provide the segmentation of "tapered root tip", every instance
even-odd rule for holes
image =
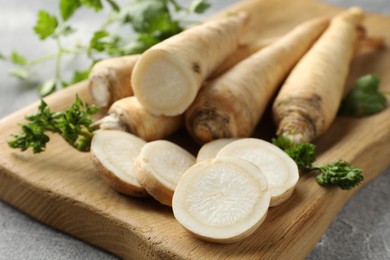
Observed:
[[[358,7],[352,7],[339,14],[336,18],[340,19],[357,24],[359,24],[364,18],[364,13],[362,9]]]
[[[279,136],[284,136],[288,138],[288,139],[295,144],[311,142],[316,136],[316,127],[314,123],[310,118],[306,117],[299,113],[294,112],[284,116],[281,120],[278,127],[277,134]]]
[[[110,114],[95,122],[95,124],[99,125],[99,128],[105,130],[114,130],[127,131],[126,127],[122,124],[119,118],[114,114]]]

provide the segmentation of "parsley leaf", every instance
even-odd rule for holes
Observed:
[[[104,52],[110,55],[115,56],[119,56],[123,55],[123,53],[121,43],[121,38],[117,36],[113,35],[111,35],[108,31],[104,30],[98,30],[100,31],[96,31],[90,41],[88,53],[90,57],[92,57],[92,53],[93,51],[100,52]]]
[[[362,170],[358,168],[351,166],[348,162],[340,160],[323,166],[316,167],[312,168],[321,172],[317,175],[316,179],[319,184],[325,186],[337,186],[344,190],[348,190],[354,187],[363,181]]]
[[[111,0],[107,0],[108,3],[115,12],[119,12],[120,11],[120,7],[115,1]]]
[[[80,0],[82,4],[88,8],[93,8],[96,12],[101,10],[103,7],[101,0]]]
[[[34,30],[41,40],[43,40],[52,35],[53,35],[58,25],[58,21],[56,17],[43,10],[42,10],[38,12],[38,17],[36,25],[34,26]]]
[[[86,69],[88,70],[76,70],[73,74],[72,80],[69,82],[64,83],[65,88],[66,87],[82,81],[88,79],[89,73],[90,73],[90,69]]]
[[[131,22],[133,29],[138,33],[153,33],[161,31],[176,31],[178,26],[178,22],[173,20],[170,14],[166,1],[156,0],[145,0],[141,1],[140,0],[132,2],[134,3],[126,8],[122,14],[122,16],[125,15],[126,19]]]
[[[26,58],[19,53],[15,51],[14,50],[11,54],[10,59],[11,62],[17,65],[26,65],[28,62]]]
[[[75,101],[65,112],[52,112],[48,106],[47,103],[42,100],[36,113],[25,118],[29,123],[20,125],[22,132],[19,134],[13,134],[14,139],[8,142],[9,146],[12,148],[17,148],[24,151],[31,147],[34,153],[39,153],[45,150],[47,142],[49,142],[50,138],[46,133],[49,132],[60,134],[64,140],[72,146],[80,151],[89,151],[93,134],[93,130],[91,126],[93,122],[91,118],[98,110],[98,108],[94,106],[90,107],[82,102],[82,101],[77,95]]]
[[[378,75],[373,74],[369,74],[359,78],[356,82],[356,86],[349,92],[342,102],[339,110],[339,114],[344,115],[356,116],[357,117],[367,116],[378,113],[387,107],[387,100],[384,94],[379,91],[380,79]]]
[[[90,41],[90,47],[88,48],[93,49],[99,51],[103,51],[106,47],[108,43],[106,42],[108,41],[102,41],[110,34],[105,30],[98,30],[100,31],[96,31]]]
[[[296,163],[301,170],[310,169],[312,168],[312,164],[315,160],[315,145],[310,143],[306,143],[294,144],[286,137],[282,136],[277,137],[279,138],[274,138],[272,139],[272,143],[280,148],[286,152]]]
[[[46,82],[45,83],[38,87],[39,94],[43,97],[48,95],[54,92],[56,89],[57,88],[56,83],[54,80],[50,80]]]
[[[207,0],[193,0],[191,4],[189,10],[192,13],[202,14],[203,13],[211,6],[210,3],[207,2]]]
[[[60,8],[61,16],[64,21],[68,20],[81,5],[81,4],[80,0],[60,0]]]
[[[23,67],[18,67],[13,69],[8,72],[9,74],[10,75],[18,78],[24,80],[30,77],[31,74],[29,70]]]

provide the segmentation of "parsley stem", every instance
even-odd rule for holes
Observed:
[[[55,81],[57,82],[61,80],[61,66],[62,56],[64,52],[60,39],[60,37],[57,37],[56,40],[56,42],[58,50],[56,62],[55,71]]]
[[[58,54],[58,52],[54,52],[56,53],[51,53],[37,58],[29,61],[27,62],[27,66],[32,66],[38,64],[43,63],[45,62],[56,58]]]
[[[60,50],[56,52],[52,53],[33,59],[29,61],[27,61],[26,66],[32,66],[46,62],[57,58],[59,54]],[[79,46],[79,47],[70,48],[64,49],[63,47],[62,51],[61,49],[62,55],[80,54],[84,54],[86,51],[87,47],[83,46]]]
[[[94,134],[85,130],[81,130],[79,134],[82,136],[89,138],[92,138]]]

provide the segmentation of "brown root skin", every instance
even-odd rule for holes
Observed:
[[[325,123],[323,119],[322,100],[320,96],[316,95],[313,95],[306,98],[300,98],[298,97],[287,100],[279,101],[275,101],[273,111],[274,109],[274,120],[277,126],[278,126],[276,134],[279,136],[283,135],[289,138],[294,143],[302,143],[309,142],[317,136],[317,127],[323,128]]]
[[[310,142],[316,136],[315,125],[311,122],[310,118],[299,113],[290,113],[283,118],[279,124],[279,128],[277,130],[277,136],[284,136],[288,138],[291,142],[295,144],[304,143]]]
[[[135,96],[123,98],[115,102],[110,108],[108,112],[108,116],[101,120],[100,128],[105,129],[114,129],[127,131],[147,141],[151,141],[164,138],[173,133],[184,126],[184,119],[182,115],[172,117],[160,116],[155,116],[144,109]]]
[[[126,56],[106,59],[95,64],[91,71],[89,78],[89,90],[96,105],[104,108],[108,108],[115,101],[122,98],[133,95],[133,91],[131,85],[131,75],[136,62],[139,59],[140,55],[132,55],[130,56]]]
[[[230,114],[226,113],[218,113],[217,109],[213,107],[209,107],[208,109],[204,109],[195,111],[189,110],[185,113],[191,116],[186,117],[186,125],[187,129],[191,129],[190,134],[197,143],[203,144],[216,139],[237,136],[237,130],[234,123],[232,122],[234,119]]]
[[[244,44],[239,46],[232,55],[231,55],[217,68],[213,72],[208,78],[208,80],[214,79],[220,76],[224,73],[226,72],[241,61],[253,54],[261,49],[270,45],[275,42],[278,38],[270,38],[268,39],[262,39],[252,44]]]

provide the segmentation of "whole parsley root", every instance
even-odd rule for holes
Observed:
[[[281,135],[286,136],[295,143],[303,143],[310,142],[323,133],[328,129],[334,120],[341,102],[345,83],[357,38],[357,27],[363,19],[364,15],[361,9],[357,8],[351,8],[334,17],[327,29],[316,42],[313,46],[297,64],[291,72],[282,86],[275,100],[272,108],[274,121],[277,123],[277,136]]]
[[[46,149],[46,145],[50,139],[46,132],[58,133],[68,144],[80,151],[90,151],[90,145],[93,135],[93,129],[92,125],[93,121],[92,117],[99,109],[95,106],[89,106],[83,103],[81,99],[76,95],[76,100],[68,109],[63,112],[52,112],[48,106],[47,103],[42,100],[36,113],[26,117],[26,120],[30,122],[26,124],[20,124],[22,131],[20,134],[13,134],[14,139],[8,142],[10,147],[20,149],[24,151],[30,148],[33,150],[33,153],[40,153]]]
[[[178,130],[180,128],[184,126],[184,120],[182,115],[169,117],[165,116],[157,116],[150,113],[140,104],[135,96],[132,96],[124,98],[118,100],[112,104],[106,116],[96,122],[96,124],[100,126],[101,129],[112,130],[120,130],[129,132],[147,141],[151,141],[164,138]]]
[[[248,15],[242,13],[207,22],[188,29],[156,45],[144,52],[134,68],[132,79],[132,83],[134,94],[142,105],[150,112],[156,115],[162,115],[171,116],[182,114],[194,100],[200,88],[202,83],[212,72],[217,67],[236,49],[248,21]]]
[[[89,81],[88,83],[89,91],[93,99],[95,104],[103,108],[107,108],[119,99],[134,95],[131,85],[131,77],[133,69],[140,55],[129,55],[127,56],[111,58],[97,62],[93,67],[89,75]]]

